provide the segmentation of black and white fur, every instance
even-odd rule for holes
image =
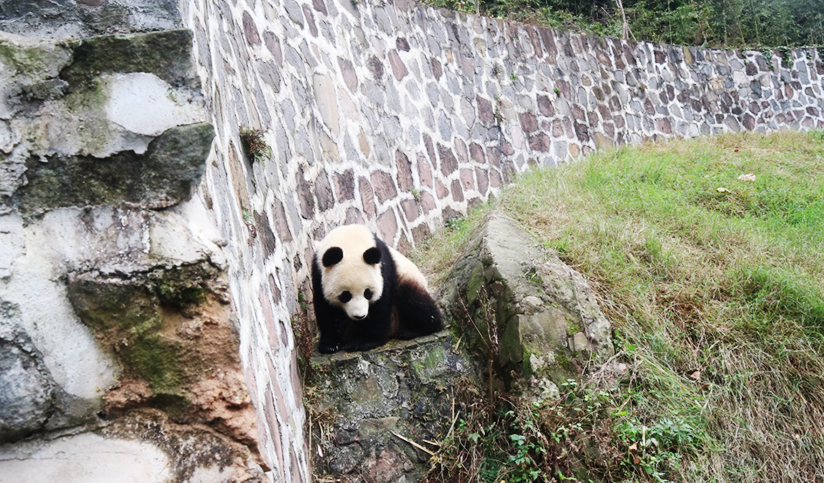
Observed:
[[[435,302],[428,292],[426,279],[415,265],[400,253],[388,246],[363,225],[344,225],[333,230],[317,244],[312,270],[315,315],[320,333],[319,352],[332,353],[342,349],[348,351],[364,351],[383,345],[392,337],[408,339],[433,333],[442,329],[442,316]]]

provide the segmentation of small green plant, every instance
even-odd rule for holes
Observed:
[[[554,93],[559,97],[561,96],[561,92],[560,88],[556,86],[556,87],[553,88]]]
[[[768,67],[771,71],[774,68],[772,60],[773,58],[773,54],[772,49],[767,48],[763,48],[761,52]]]
[[[515,72],[511,72],[510,75],[510,79],[513,83],[517,81],[518,78],[516,73]]]
[[[413,198],[416,202],[420,202],[422,200],[422,196],[420,190],[416,188],[412,188],[411,193],[413,197]]]
[[[777,48],[782,59],[782,63],[786,68],[791,69],[793,68],[793,62],[792,64],[793,57],[791,48],[786,46],[782,46]]]
[[[245,155],[253,162],[263,162],[272,155],[271,149],[265,141],[261,130],[252,128],[247,126],[240,127],[240,137],[243,150]]]

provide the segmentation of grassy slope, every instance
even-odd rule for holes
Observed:
[[[599,394],[598,422],[577,420],[567,409],[553,408],[553,425],[545,424],[549,413],[542,409],[528,412],[543,432],[532,439],[550,449],[552,459],[538,452],[525,464],[543,471],[536,481],[549,481],[550,470],[569,466],[549,448],[566,422],[582,433],[600,431],[601,460],[592,471],[608,481],[821,481],[824,470],[824,215],[824,134],[734,135],[610,150],[568,167],[530,172],[504,191],[496,205],[521,222],[590,279],[615,327],[616,347],[633,371],[618,388]],[[462,449],[501,462],[498,477],[509,475],[510,481],[533,481],[511,456],[517,449],[506,436],[523,428],[523,419],[498,422],[505,434],[493,452],[462,443]],[[461,240],[480,214],[475,214],[426,248],[418,260],[427,269],[443,277]],[[567,402],[581,401],[581,391],[567,396]],[[744,174],[755,174],[755,182],[737,179]],[[642,445],[653,434],[658,445]]]

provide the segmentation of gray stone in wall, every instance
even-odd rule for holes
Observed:
[[[25,437],[43,428],[54,409],[54,383],[42,360],[42,356],[23,329],[18,324],[19,310],[10,303],[0,301],[0,444],[11,442]]]

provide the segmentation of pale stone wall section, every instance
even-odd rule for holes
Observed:
[[[289,319],[299,310],[299,296],[312,300],[307,284],[313,243],[334,226],[363,221],[389,243],[405,251],[455,216],[499,193],[502,186],[531,165],[556,165],[604,146],[730,132],[824,127],[823,68],[817,51],[795,50],[784,60],[776,50],[769,63],[761,52],[719,51],[594,38],[418,6],[406,0],[370,2],[343,0],[181,0],[184,23],[194,31],[196,57],[217,136],[201,193],[227,242],[233,303],[241,323],[241,352],[263,426],[262,441],[275,481],[308,481],[300,387],[295,366],[295,344]],[[240,152],[239,127],[262,129],[273,154],[265,163],[252,163]]]

